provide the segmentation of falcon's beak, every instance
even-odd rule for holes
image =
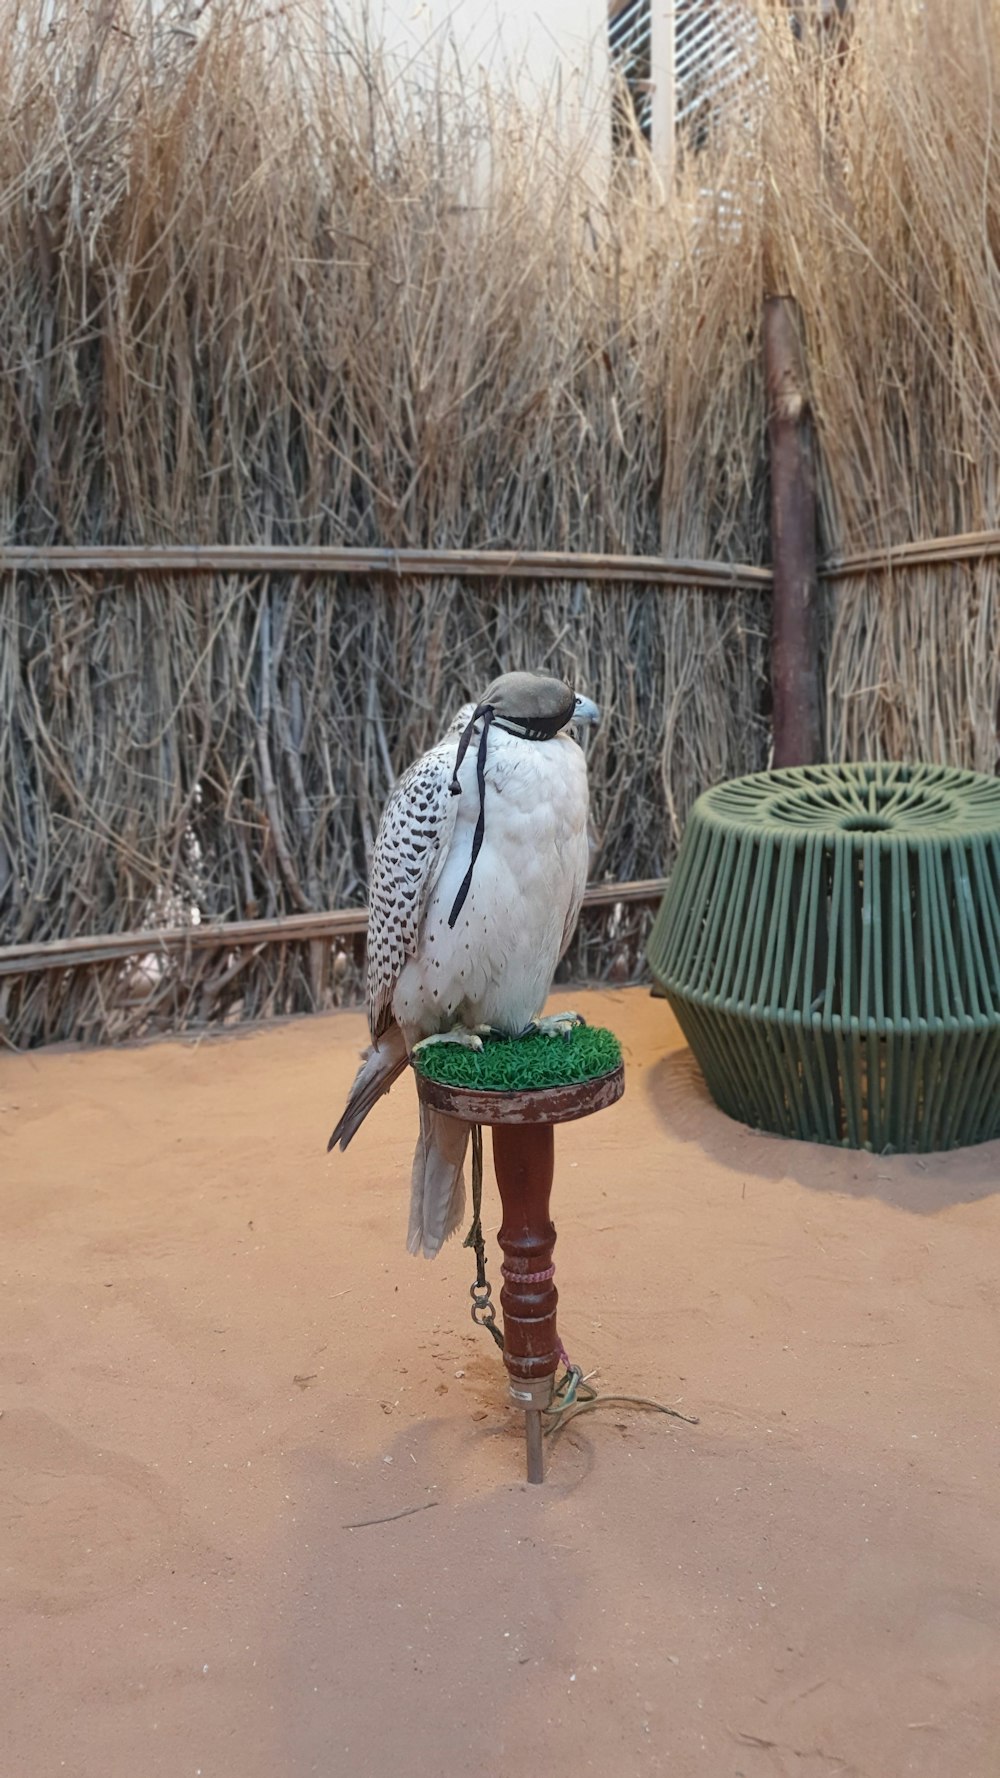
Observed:
[[[575,699],[575,707],[568,726],[579,725],[595,725],[599,723],[601,716],[600,708],[588,698],[578,695]]]

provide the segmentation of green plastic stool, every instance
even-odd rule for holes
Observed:
[[[648,942],[647,956],[720,1108],[739,1121],[786,1136],[877,1151],[927,1152],[1000,1137],[1000,779],[950,768],[881,763],[783,769],[723,783],[700,797],[692,811],[674,872]]]

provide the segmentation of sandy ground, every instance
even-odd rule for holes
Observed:
[[[664,1005],[638,991],[581,997],[581,1008],[624,1038],[628,1093],[619,1107],[558,1133],[555,1202],[563,1342],[606,1388],[657,1396],[699,1416],[698,1425],[609,1408],[564,1430],[543,1489],[526,1488],[520,1430],[493,1346],[468,1320],[469,1256],[454,1242],[433,1265],[405,1255],[406,1183],[414,1125],[413,1085],[402,1082],[343,1158],[323,1153],[364,1033],[359,1016],[337,1014],[224,1041],[0,1059],[3,1411],[0,1427],[4,1778],[457,1778],[462,1773],[741,1778],[996,1778],[1000,1770],[1000,1499],[997,1395],[1000,1148],[892,1160],[792,1145],[748,1133],[712,1108]]]

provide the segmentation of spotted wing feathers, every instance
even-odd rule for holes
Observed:
[[[368,953],[368,994],[370,1031],[376,1044],[393,1022],[392,999],[406,959],[416,953],[423,911],[447,855],[455,824],[457,799],[450,794],[456,744],[443,742],[419,759],[400,778],[385,807],[376,838],[370,875]]]

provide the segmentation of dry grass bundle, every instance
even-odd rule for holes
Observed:
[[[640,176],[629,196],[595,207],[585,146],[567,150],[550,120],[520,111],[512,95],[459,93],[451,81],[391,89],[380,63],[294,13],[260,26],[240,7],[204,13],[202,37],[168,61],[137,10],[110,4],[72,11],[53,38],[14,32],[0,64],[0,327],[3,333],[1,501],[8,542],[263,542],[554,548],[762,559],[756,324],[760,268],[707,210],[665,229],[658,189]],[[601,847],[599,877],[660,875],[691,800],[705,781],[764,762],[762,599],[649,588],[268,580],[96,583],[17,578],[2,588],[4,720],[0,732],[0,905],[6,942],[133,928],[186,906],[213,920],[362,902],[376,817],[396,771],[433,738],[447,715],[502,668],[539,663],[570,674],[610,711],[592,756]],[[15,985],[7,1020],[20,1039],[110,1029],[95,979]],[[314,1003],[305,959],[290,948],[242,968],[211,1009],[290,1010]]]
[[[772,102],[761,132],[768,174],[765,213],[770,277],[798,296],[805,314],[820,445],[823,540],[827,553],[838,558],[920,539],[1000,529],[1000,144],[995,105],[1000,85],[1000,7],[995,0],[952,0],[948,6],[901,0],[891,7],[859,3],[845,57],[802,54],[781,30],[768,29],[768,73]],[[994,772],[1000,762],[1000,602],[996,561],[901,569],[828,581],[827,732],[831,758],[923,758]]]

